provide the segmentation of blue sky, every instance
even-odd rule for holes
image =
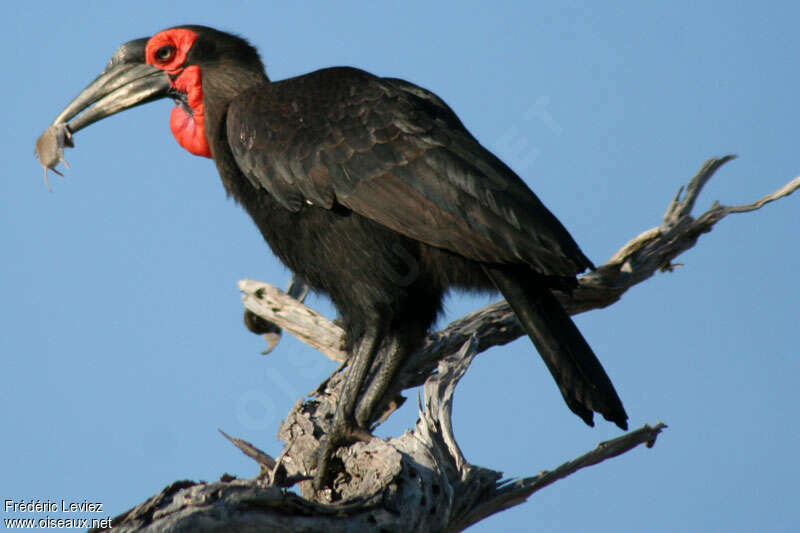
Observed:
[[[109,515],[124,511],[176,479],[215,480],[224,472],[250,478],[258,468],[217,434],[217,427],[277,455],[276,427],[293,403],[334,369],[334,365],[290,337],[264,358],[262,340],[243,329],[236,281],[246,276],[285,286],[290,274],[274,259],[247,215],[226,197],[212,163],[180,150],[168,130],[169,101],[154,103],[100,122],[77,135],[65,180],[51,176],[52,194],[43,185],[41,169],[31,154],[35,139],[66,103],[98,73],[120,43],[181,23],[199,23],[242,34],[258,46],[271,78],[278,79],[333,65],[351,65],[418,83],[445,98],[477,138],[515,169],[567,226],[588,256],[600,264],[635,234],[657,225],[669,201],[707,157],[733,153],[740,155],[713,179],[697,204],[750,202],[800,174],[797,145],[800,7],[720,2],[672,2],[659,7],[624,1],[601,7],[589,2],[394,4],[238,2],[44,2],[3,8],[2,158],[5,170],[0,181],[0,386],[4,406],[0,413],[0,495],[5,499],[102,500]],[[568,478],[536,494],[529,502],[475,526],[473,531],[795,531],[799,433],[795,422],[800,365],[797,354],[800,198],[794,195],[755,213],[729,217],[678,260],[686,266],[635,287],[616,306],[577,317],[577,323],[608,370],[635,426],[662,420],[670,426],[652,450],[641,449]],[[468,461],[520,477],[551,468],[620,433],[609,423],[590,430],[568,411],[529,340],[481,354],[456,392],[455,432]],[[412,401],[379,431],[382,436],[400,434],[415,418]],[[447,321],[490,300],[457,295],[447,300]],[[324,296],[309,302],[330,316],[334,313]]]

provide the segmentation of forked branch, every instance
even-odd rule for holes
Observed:
[[[309,400],[296,403],[282,424],[278,436],[288,444],[278,459],[273,459],[245,441],[228,437],[238,448],[258,462],[262,471],[255,479],[241,480],[227,476],[215,483],[179,482],[113,520],[114,531],[324,531],[328,532],[373,531],[459,531],[488,516],[525,501],[534,492],[578,470],[626,452],[643,443],[651,446],[665,425],[646,426],[599,445],[595,449],[552,470],[517,480],[503,480],[499,472],[471,465],[459,449],[450,420],[455,387],[476,355],[491,347],[509,342],[524,334],[506,302],[496,302],[455,321],[442,330],[429,334],[422,348],[408,359],[385,403],[388,412],[401,390],[425,383],[418,419],[413,430],[388,441],[377,439],[338,450],[342,470],[329,491],[316,494],[307,479],[320,438],[328,431],[343,377],[339,370],[322,383]],[[579,287],[571,295],[558,294],[570,315],[616,303],[627,290],[658,272],[672,269],[674,258],[695,245],[700,235],[711,231],[716,223],[729,214],[755,210],[800,188],[800,177],[751,204],[729,207],[715,203],[696,219],[690,214],[703,187],[719,168],[734,157],[730,156],[708,160],[685,188],[670,203],[660,225],[643,232],[620,248],[606,263],[579,279]],[[286,330],[337,362],[346,360],[340,347],[343,331],[338,326],[271,285],[245,279],[239,284],[246,309]],[[281,488],[297,482],[303,498]]]

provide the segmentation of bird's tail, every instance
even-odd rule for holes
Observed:
[[[542,278],[526,268],[484,265],[487,274],[507,300],[553,376],[569,408],[589,425],[593,426],[593,412],[598,412],[621,428],[627,430],[627,414],[610,380],[599,361],[582,335]]]

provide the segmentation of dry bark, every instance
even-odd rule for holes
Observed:
[[[113,531],[354,531],[460,531],[483,518],[525,501],[532,493],[580,469],[621,454],[643,443],[651,447],[665,425],[646,426],[604,443],[580,457],[532,477],[504,481],[499,472],[471,465],[459,450],[450,420],[455,387],[477,354],[524,334],[507,304],[501,300],[457,320],[440,331],[429,334],[423,347],[409,358],[396,379],[385,403],[387,416],[403,389],[424,384],[416,426],[398,438],[358,443],[338,450],[339,472],[331,488],[315,494],[309,478],[319,440],[328,432],[343,379],[341,368],[321,384],[306,401],[298,401],[279,428],[279,438],[288,444],[276,460],[245,441],[224,436],[261,465],[261,473],[255,479],[241,480],[227,476],[215,483],[175,482],[144,503],[113,519]],[[673,269],[673,259],[696,244],[698,238],[728,214],[753,211],[800,188],[800,177],[752,204],[729,207],[714,203],[709,210],[695,218],[690,213],[704,185],[733,155],[707,161],[685,189],[681,188],[664,215],[660,226],[646,231],[631,240],[598,269],[581,277],[579,287],[571,295],[558,294],[569,314],[610,306],[629,288],[658,272]],[[340,348],[342,333],[341,328],[271,285],[245,279],[239,283],[246,309],[280,326],[335,361],[344,361],[346,355]],[[284,490],[297,483],[301,495]]]

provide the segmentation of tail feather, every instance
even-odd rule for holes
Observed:
[[[484,266],[486,272],[511,306],[554,378],[569,408],[589,425],[593,426],[593,412],[598,412],[621,428],[627,430],[627,414],[610,380],[599,361],[569,316],[552,293],[544,279],[527,269],[523,270],[514,267]]]

